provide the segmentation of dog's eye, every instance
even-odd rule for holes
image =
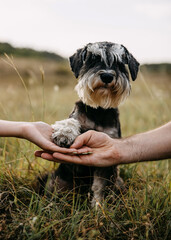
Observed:
[[[99,62],[101,62],[101,57],[98,55],[94,55],[93,54],[92,59],[98,63]]]
[[[90,60],[91,64],[90,62],[91,67],[93,67],[101,62],[101,57],[100,56],[92,55],[91,59]]]

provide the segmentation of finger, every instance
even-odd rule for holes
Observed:
[[[93,152],[92,148],[91,148],[84,146],[83,147],[77,150],[77,154],[80,154]]]
[[[36,157],[41,157],[41,158],[53,161],[54,159],[53,158],[52,153],[50,153],[43,151],[37,151],[34,153]],[[55,159],[56,162],[58,160],[56,159]]]
[[[53,143],[49,141],[45,140],[44,139],[42,144],[42,140],[40,143],[35,143],[44,150],[51,152],[55,152],[68,153],[73,153],[74,151],[76,152],[77,150],[73,148],[72,149],[68,148],[66,148],[60,147]]]
[[[57,159],[66,163],[70,163],[84,165],[91,166],[94,164],[90,163],[92,162],[91,159],[92,158],[88,155],[78,155],[80,156],[74,155],[68,155],[59,153],[55,152],[57,153],[53,153],[53,158],[57,158]]]
[[[41,155],[44,154],[48,154],[46,156],[50,156],[48,157],[51,158],[50,155],[52,156],[53,152],[40,150],[38,150],[34,152],[34,154],[36,157],[40,157],[43,158],[41,157],[46,155]],[[65,153],[65,154],[78,155],[78,154],[76,151],[74,152]],[[83,154],[87,154],[85,153],[89,154],[91,152],[87,150],[88,151],[83,151]],[[80,153],[81,154],[82,154],[81,150]],[[42,157],[44,158],[46,157]]]
[[[69,153],[73,153],[75,151],[76,153],[77,150],[73,148],[72,149],[70,148],[66,148],[60,147],[55,144],[51,143],[49,146],[49,144],[45,146],[47,147],[43,148],[49,151],[54,152]]]
[[[91,131],[87,131],[89,132],[86,132],[80,135],[76,138],[74,142],[71,146],[70,148],[75,148],[76,149],[80,148],[85,145],[86,145],[86,143],[90,140],[91,136]]]
[[[43,153],[41,154],[41,158],[42,158],[46,160],[60,163],[63,163],[63,161],[59,160],[58,159],[53,157],[51,154],[47,153]]]
[[[45,151],[35,151],[34,153],[36,157],[41,157],[41,154]]]

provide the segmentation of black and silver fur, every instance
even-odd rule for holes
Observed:
[[[131,77],[133,81],[136,79],[138,71],[139,64],[123,45],[107,42],[99,42],[95,43],[89,43],[83,49],[78,49],[76,53],[70,57],[70,64],[76,78],[78,78],[78,83],[75,88],[81,101],[76,102],[73,112],[70,114],[69,119],[57,122],[53,125],[54,131],[52,138],[56,144],[63,147],[69,147],[78,135],[89,130],[94,130],[106,133],[113,138],[121,138],[121,133],[119,117],[118,105],[129,95],[131,88],[128,71],[126,65],[128,66]],[[52,173],[51,178],[48,184],[48,190],[52,192],[56,188],[61,190],[71,189],[74,187],[82,192],[92,192],[92,196],[91,205],[94,206],[103,199],[105,187],[111,185],[122,188],[123,181],[119,176],[119,174],[117,166],[103,168],[80,166],[81,165],[61,164],[56,171]]]

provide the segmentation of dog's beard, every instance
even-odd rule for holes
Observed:
[[[93,71],[89,71],[80,78],[78,83],[75,88],[80,98],[85,104],[95,108],[101,107],[106,109],[109,108],[114,108],[118,107],[118,105],[126,99],[130,92],[131,87],[129,81],[125,75],[121,73],[120,74],[116,80],[115,76],[113,81],[107,85],[106,85],[101,81],[99,73],[100,74],[105,72],[107,71],[100,71],[96,73],[91,72]]]

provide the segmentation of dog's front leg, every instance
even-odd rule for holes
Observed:
[[[93,193],[93,197],[91,201],[91,205],[92,207],[96,207],[101,203],[104,198],[105,191],[106,186],[111,186],[115,185],[116,181],[118,177],[118,171],[117,166],[112,166],[114,167],[96,168],[94,172],[94,176],[93,183],[91,189]]]
[[[97,169],[96,171],[95,169],[93,183],[91,189],[93,193],[93,197],[91,201],[91,207],[97,207],[102,200],[103,200],[104,196],[104,190],[107,184],[107,181],[103,175],[103,171],[100,170],[102,169]]]
[[[74,141],[77,136],[80,135],[80,129],[81,127],[79,121],[73,118],[69,118],[64,120],[55,122],[56,123],[52,125],[53,130],[52,139],[54,143],[61,147],[69,147]]]

